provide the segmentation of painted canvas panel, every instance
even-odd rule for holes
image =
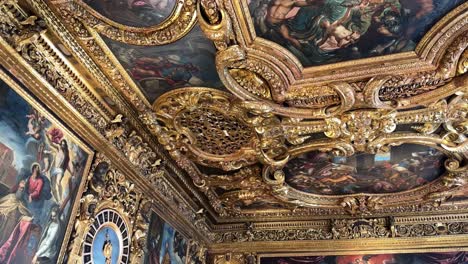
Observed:
[[[412,189],[432,181],[444,173],[444,167],[445,155],[435,149],[421,145],[409,144],[393,147],[390,152],[383,154],[359,154],[349,157],[335,157],[328,153],[318,152],[312,152],[304,154],[290,161],[285,167],[286,181],[290,186],[302,191],[310,193],[335,195],[361,193],[387,193],[403,191]]]
[[[188,244],[186,239],[176,230],[155,213],[153,212],[151,216],[150,224],[148,233],[147,244],[144,260],[144,264],[186,264],[187,250]]]
[[[107,208],[97,213],[87,232],[84,236],[82,250],[82,263],[87,264],[101,263],[110,264],[124,264],[129,262],[130,244],[129,232],[127,228],[127,223],[117,211]],[[102,166],[99,170],[105,169]]]
[[[418,253],[396,254],[371,254],[365,255],[331,256],[309,256],[287,257],[262,257],[260,260],[260,264],[336,264],[468,264],[468,252],[444,252],[442,253]]]
[[[147,27],[154,26],[159,24],[169,17],[176,4],[176,0],[85,0],[84,2],[86,3],[102,15],[113,21],[124,25],[136,27]]]
[[[61,247],[72,211],[79,191],[82,187],[85,172],[88,168],[93,153],[86,149],[67,131],[44,111],[31,105],[6,83],[0,80],[0,263],[57,263]]]
[[[177,88],[192,86],[201,86],[215,88],[221,88],[222,84],[218,76],[215,65],[215,55],[216,51],[214,46],[209,40],[205,38],[197,25],[188,35],[175,43],[162,46],[144,47],[125,44],[108,39],[104,39],[111,50],[129,74],[140,87],[150,103],[154,102],[155,99],[167,91]]]
[[[255,27],[258,36],[274,41],[291,51],[306,67],[389,54],[414,50],[416,45],[426,32],[442,17],[455,7],[464,2],[464,0],[249,0],[249,6]]]
[[[92,250],[92,255],[93,263],[118,264],[120,257],[120,247],[121,241],[117,233],[113,228],[106,226],[99,230],[94,238]]]

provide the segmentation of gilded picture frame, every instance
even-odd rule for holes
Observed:
[[[62,243],[60,245],[58,253],[55,257],[58,263],[63,262],[67,250],[71,235],[76,219],[75,217],[79,208],[81,195],[84,190],[88,180],[88,175],[95,153],[93,149],[91,148],[68,128],[65,121],[61,120],[52,114],[51,113],[52,110],[44,106],[33,96],[27,91],[27,87],[15,79],[10,75],[4,71],[4,68],[0,68],[0,79],[8,86],[33,109],[37,111],[42,116],[46,118],[54,127],[64,131],[67,139],[71,139],[74,145],[78,146],[87,156],[83,167],[81,176],[74,190],[74,196],[69,206],[67,219]]]

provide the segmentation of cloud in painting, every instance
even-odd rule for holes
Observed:
[[[17,169],[21,168],[24,157],[26,156],[25,149],[24,139],[18,136],[17,131],[11,127],[4,121],[0,121],[0,142],[8,147],[13,150],[15,156],[14,159],[14,164]]]

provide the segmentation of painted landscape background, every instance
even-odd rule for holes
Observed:
[[[69,134],[30,105],[4,82],[0,80],[0,263],[31,263],[35,261],[42,263],[56,263],[75,199],[82,180],[89,155],[71,138]]]

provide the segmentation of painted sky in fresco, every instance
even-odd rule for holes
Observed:
[[[110,241],[112,245],[112,253],[111,264],[118,264],[120,248],[120,241],[118,236],[116,232],[112,228],[108,227],[105,227],[98,231],[98,232],[94,239],[93,244],[93,263],[105,263],[105,257],[103,254],[103,247],[106,240],[107,233]]]
[[[177,88],[193,86],[200,86],[214,88],[221,88],[222,84],[218,76],[215,65],[215,46],[205,37],[197,25],[189,34],[180,40],[172,44],[160,46],[145,47],[128,45],[105,38],[104,39],[109,47],[129,74],[141,89],[150,103],[164,93],[173,89]]]
[[[171,13],[175,6],[176,0],[85,0],[86,3],[102,15],[113,21],[124,25],[136,27],[148,27],[157,25],[164,21]]]
[[[248,3],[255,27],[258,36],[274,41],[291,51],[306,67],[390,54],[414,50],[418,42],[429,29],[442,17],[455,7],[464,2],[464,0],[307,0],[291,1],[287,0],[253,0]]]
[[[381,154],[357,154],[350,157],[333,157],[330,153],[312,152],[304,154],[290,161],[285,167],[286,181],[293,188],[309,193],[335,195],[361,193],[389,193],[409,190],[433,181],[443,173],[445,156],[434,149],[419,145],[405,144],[401,146],[393,147],[389,153]]]

